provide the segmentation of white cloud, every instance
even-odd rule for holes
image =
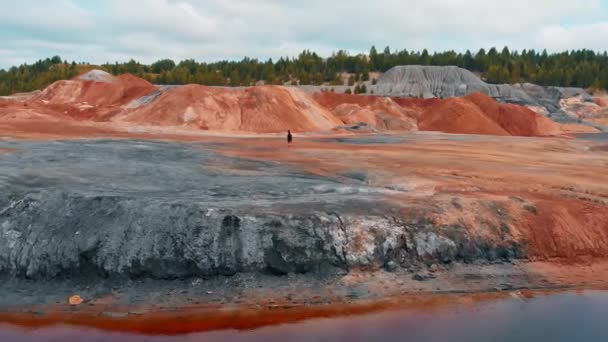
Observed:
[[[397,48],[441,50],[448,49],[462,50],[505,45],[517,48],[539,48],[562,49],[579,47],[602,48],[601,40],[606,38],[602,22],[608,22],[608,16],[600,0],[494,0],[429,0],[425,1],[383,0],[365,1],[329,0],[143,0],[133,1],[111,0],[94,4],[85,0],[68,0],[46,1],[22,0],[18,2],[0,0],[0,37],[4,48],[23,54],[20,58],[30,61],[57,53],[69,59],[86,60],[98,63],[135,58],[147,63],[166,56],[177,60],[188,58],[200,60],[232,59],[247,56],[263,58],[294,55],[303,49],[310,49],[325,55],[340,48],[356,52],[365,51],[373,44],[381,49],[386,45]],[[0,53],[0,67],[8,66],[16,59]],[[596,22],[601,24],[577,24],[581,22]],[[593,38],[594,32],[600,32],[600,38]]]
[[[94,28],[94,16],[90,13],[80,8],[71,0],[42,1],[30,0],[20,0],[18,1],[0,0],[0,27],[4,26],[8,26],[13,29],[20,29],[24,30],[30,28],[48,30],[53,32],[65,30],[89,30]]]
[[[553,51],[573,49],[581,49],[585,48],[600,51],[606,50],[608,38],[608,22],[597,22],[599,23],[586,24],[568,27],[557,25],[544,28],[538,33],[535,39],[536,45]]]
[[[112,0],[108,2],[108,8],[111,13],[109,20],[114,27],[116,25],[126,30],[129,30],[123,33],[156,32],[170,34],[172,33],[180,36],[204,41],[209,40],[220,34],[217,19],[211,16],[207,13],[196,8],[190,3],[185,1],[173,2],[165,0],[123,1]]]

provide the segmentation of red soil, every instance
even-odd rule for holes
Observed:
[[[487,96],[479,93],[469,95],[463,98],[435,99],[391,98],[323,92],[314,95],[315,100],[330,110],[346,124],[354,124],[364,122],[377,128],[385,130],[399,130],[393,126],[385,124],[387,118],[404,122],[416,119],[419,130],[438,131],[449,133],[495,135],[536,136],[550,136],[562,134],[559,125],[549,119],[522,106],[502,104]]]
[[[483,112],[487,116],[497,123],[510,134],[514,136],[548,136],[560,134],[560,129],[558,124],[547,118],[523,106],[508,104],[501,104],[486,95],[479,93],[475,93],[467,96],[465,98],[478,106]]]
[[[130,101],[148,94],[156,90],[155,86],[144,80],[129,74],[114,77],[110,76],[107,80],[101,81],[84,80],[77,78],[70,80],[64,80],[55,82],[48,87],[32,100],[36,101],[44,101],[44,103],[57,104],[63,105],[70,104],[88,105],[97,107],[102,106],[120,106],[128,104]]]
[[[346,94],[341,94],[330,92],[321,92],[313,95],[314,100],[323,106],[333,111],[342,104],[351,104],[356,105],[362,108],[369,108],[375,111],[384,111],[396,117],[404,116],[410,118],[417,118],[423,108],[434,101],[433,100],[411,99],[401,99],[384,97]]]
[[[562,134],[560,126],[548,119],[522,106],[501,104],[483,94],[473,94],[463,98],[437,99],[411,99],[342,94],[327,92],[310,95],[295,88],[271,86],[265,86],[240,89],[188,85],[167,90],[152,102],[141,106],[128,106],[132,101],[155,91],[156,87],[146,81],[129,74],[116,77],[101,71],[93,70],[74,79],[55,82],[37,95],[25,100],[0,100],[0,121],[93,121],[126,122],[143,126],[156,126],[179,127],[201,130],[232,132],[277,133],[290,129],[295,132],[309,132],[330,131],[338,126],[366,123],[378,130],[387,131],[408,131],[423,130],[467,134],[534,136],[550,136]]]
[[[420,130],[438,131],[450,133],[496,135],[531,136],[553,136],[561,134],[559,125],[547,118],[540,115],[525,107],[516,105],[498,103],[493,99],[480,93],[475,93],[462,98],[451,98],[438,102],[430,106],[422,113],[419,125]]]
[[[117,116],[113,120],[165,126],[183,126],[206,130],[229,131],[245,131],[261,133],[282,132],[290,129],[296,132],[329,130],[343,123],[314,101],[305,93],[297,89],[273,86],[265,86],[242,89],[215,88],[197,85],[188,85],[169,90],[152,103],[130,112],[125,112]]]
[[[457,225],[465,227],[469,236],[478,236],[500,242],[503,232],[522,242],[528,255],[537,260],[551,260],[558,257],[576,263],[580,257],[608,258],[608,176],[604,171],[608,156],[589,149],[597,143],[560,139],[522,139],[510,137],[466,137],[461,140],[424,139],[424,135],[403,143],[375,145],[371,148],[354,145],[300,140],[296,150],[280,149],[280,141],[260,139],[222,152],[241,157],[277,161],[326,177],[334,177],[352,169],[353,165],[367,172],[369,185],[385,188],[394,188],[404,184],[408,192],[394,195],[393,202],[417,215],[421,213],[437,224],[446,227]],[[453,205],[455,197],[458,201],[458,206]]]
[[[48,106],[38,103],[29,103],[12,100],[4,100],[0,99],[0,122],[28,120],[37,121],[56,121],[69,119],[59,111],[53,109]]]
[[[439,131],[447,133],[477,134],[490,135],[508,135],[510,134],[497,123],[485,115],[483,111],[473,103],[463,98],[449,98],[427,109],[422,115],[419,125],[419,130],[430,131]]]
[[[441,99],[437,98],[424,99],[418,98],[392,98],[396,103],[403,107],[408,108],[418,113],[421,113],[428,108],[433,106],[442,101]]]
[[[314,99],[322,105],[330,110],[341,120],[346,124],[351,124],[366,123],[377,128],[382,130],[403,131],[412,131],[417,130],[417,119],[419,115],[419,111],[402,106],[391,98],[359,95],[339,94],[328,92],[314,94]]]
[[[345,103],[339,105],[333,110],[333,114],[339,118],[343,122],[347,125],[351,125],[361,123],[366,123],[372,126],[378,126],[378,121],[376,117],[376,113],[372,110],[368,108],[363,108],[357,104]]]
[[[536,200],[535,207],[535,213],[528,213],[519,220],[518,227],[525,235],[525,240],[528,241],[530,255],[541,260],[550,260],[554,258],[561,258],[570,262],[576,261],[583,256],[601,258],[608,257],[608,222],[608,207],[582,201],[553,198],[541,198]]]
[[[414,138],[403,142],[369,145],[344,144],[328,140],[302,138],[289,150],[282,139],[264,138],[204,137],[210,140],[223,142],[218,152],[250,159],[271,160],[319,175],[337,177],[355,166],[368,174],[367,186],[384,189],[402,186],[409,190],[386,196],[386,200],[401,206],[405,212],[422,213],[435,223],[448,227],[454,224],[462,225],[471,238],[478,236],[500,242],[504,233],[519,241],[532,260],[539,261],[522,266],[531,278],[542,277],[544,282],[538,286],[559,285],[605,288],[608,274],[608,224],[608,174],[604,172],[608,161],[608,154],[592,151],[599,143],[578,140],[558,139],[526,139],[488,136],[451,139],[447,135],[413,134]],[[169,334],[223,328],[245,329],[276,323],[296,321],[302,317],[333,316],[324,309],[342,315],[349,311],[340,301],[331,301],[335,304],[319,308],[303,307],[283,310],[281,304],[290,305],[273,298],[273,304],[260,307],[270,307],[263,317],[255,316],[252,311],[204,310],[187,311],[179,310],[155,313],[152,307],[144,317],[131,315],[123,319],[113,319],[99,314],[102,310],[121,311],[105,304],[85,305],[42,316],[24,313],[2,314],[0,320],[25,326],[38,327],[60,322],[114,330]],[[0,132],[14,132],[16,127],[5,128],[0,120]],[[75,127],[73,133],[83,135],[84,130]],[[253,301],[263,297],[246,294]],[[381,283],[387,287],[397,281]],[[166,138],[159,136],[147,136],[152,139]],[[55,125],[58,130],[65,129],[63,125]],[[97,132],[100,136],[109,132]]]

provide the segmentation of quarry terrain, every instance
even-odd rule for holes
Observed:
[[[69,321],[77,324],[110,326],[121,320],[134,330],[140,319],[192,314],[201,317],[229,317],[239,310],[276,310],[285,319],[384,307],[418,296],[489,293],[522,296],[529,290],[608,289],[608,136],[603,132],[604,95],[532,86],[490,86],[452,67],[419,72],[418,68],[399,67],[380,78],[374,96],[316,92],[293,87],[224,88],[200,86],[156,86],[130,75],[114,76],[94,70],[72,80],[59,81],[39,92],[0,98],[0,321],[32,325]],[[85,303],[70,307],[67,297],[80,295]],[[294,133],[294,143],[288,146],[284,135],[288,129]],[[187,319],[175,328],[188,331]],[[220,319],[208,322],[221,326]]]

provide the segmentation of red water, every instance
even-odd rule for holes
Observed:
[[[0,341],[156,341],[160,342],[179,341],[378,341],[555,341],[608,341],[608,292],[581,292],[560,294],[530,298],[511,297],[506,299],[468,304],[454,304],[430,311],[404,308],[396,310],[346,317],[313,319],[296,323],[278,325],[249,330],[225,330],[177,335],[148,335],[114,332],[70,326],[56,326],[37,329],[26,329],[8,325],[0,325]]]

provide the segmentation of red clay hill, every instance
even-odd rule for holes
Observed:
[[[71,80],[64,80],[55,82],[45,89],[34,99],[41,101],[45,101],[52,104],[75,104],[95,106],[120,106],[128,104],[129,102],[152,92],[156,90],[156,86],[142,79],[130,74],[126,74],[115,77],[108,73],[98,70],[93,70]]]
[[[113,118],[114,121],[126,121],[145,125],[176,126],[183,126],[198,129],[220,131],[243,131],[261,133],[283,132],[289,129],[298,132],[327,131],[343,123],[306,94],[298,89],[274,86],[264,86],[241,89],[209,87],[198,85],[187,85],[168,90],[151,103],[140,107],[132,111],[126,111]]]
[[[525,136],[550,136],[562,134],[560,125],[545,117],[534,112],[526,107],[515,105],[498,103],[493,99],[481,93],[476,93],[460,98],[450,98],[439,102],[425,109],[421,115],[419,126],[419,130],[438,131],[452,133]]]
[[[309,94],[295,87],[267,86],[244,88],[228,88],[193,85],[160,88],[132,75],[114,76],[99,70],[92,70],[71,80],[57,81],[39,93],[20,99],[0,99],[0,122],[21,121],[51,122],[55,124],[67,120],[94,122],[106,122],[105,126],[116,124],[124,125],[180,127],[190,129],[230,132],[272,133],[290,130],[297,132],[311,132],[330,131],[339,126],[366,123],[380,131],[411,131],[422,130],[469,134],[536,136],[549,136],[561,134],[560,125],[522,106],[501,104],[483,94],[472,94],[462,98],[428,99],[395,98],[342,94],[327,92]]]
[[[315,100],[329,109],[346,124],[366,123],[382,130],[398,130],[405,125],[385,125],[386,118],[390,118],[394,121],[406,122],[417,121],[418,130],[425,131],[439,131],[447,133],[513,136],[550,136],[562,134],[560,125],[545,117],[523,106],[498,103],[492,98],[480,93],[476,93],[460,98],[437,99],[393,98],[343,94],[337,94],[330,92],[322,92],[314,95]]]
[[[401,106],[391,98],[358,95],[342,94],[338,94],[330,92],[321,92],[313,95],[314,99],[323,106],[327,108],[346,125],[365,123],[381,130],[402,131],[413,131],[417,130],[417,122],[419,115],[419,111],[407,107]]]
[[[18,115],[16,119],[28,119],[34,111],[40,115],[47,115],[65,117],[81,121],[103,121],[123,111],[130,102],[158,90],[157,87],[142,79],[130,74],[125,74],[118,76],[114,76],[104,71],[98,70],[92,70],[70,80],[61,80],[55,82],[40,92],[19,102],[18,109],[21,114],[26,106],[30,115]]]

